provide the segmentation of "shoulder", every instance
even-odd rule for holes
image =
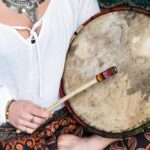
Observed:
[[[78,0],[79,2],[78,6],[79,4],[79,25],[85,22],[86,21],[91,17],[96,14],[100,12],[100,7],[99,9],[98,1],[96,0]]]
[[[72,33],[82,24],[91,17],[100,11],[97,0],[59,0],[61,1],[55,0],[51,0],[54,2],[55,2],[54,9],[53,7],[55,14],[55,18],[60,19],[62,23],[61,24],[65,26],[67,29],[68,30]]]
[[[59,6],[58,6],[60,9],[62,14],[64,14],[66,16],[73,17],[74,21],[75,21],[79,22],[76,24],[79,25],[81,24],[94,15],[99,12],[100,12],[100,8],[99,8],[97,0],[64,0],[58,1],[56,0]]]
[[[98,1],[96,0],[63,0],[59,1],[57,0],[53,0],[57,5],[58,8],[62,11],[61,13],[65,12],[67,16],[67,12],[71,12],[75,14],[78,14],[83,12],[86,13],[84,15],[88,14],[89,10],[90,11],[98,12],[99,10]],[[87,13],[84,12],[85,10]]]

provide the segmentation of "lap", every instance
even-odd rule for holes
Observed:
[[[5,135],[6,136],[0,137],[1,141],[0,142],[0,148],[5,149],[9,148],[10,146],[13,150],[16,147],[21,147],[21,149],[47,149],[56,150],[57,138],[58,137],[63,134],[72,134],[83,137],[92,135],[92,133],[90,133],[84,128],[77,123],[67,111],[65,108],[52,115],[54,116],[48,120],[47,123],[40,128],[34,133],[31,135],[26,134],[22,134],[18,135],[13,133],[11,136],[11,139]],[[145,150],[150,150],[150,131],[148,131],[138,135],[124,140],[124,142],[117,142],[112,144],[105,149],[107,150],[138,150],[136,149]],[[8,133],[8,128],[4,127],[0,127],[0,132],[3,130],[7,129],[6,133],[7,131]],[[3,137],[7,138],[3,140]]]
[[[14,131],[17,130],[11,126],[12,125],[6,124],[0,127],[0,149],[6,150],[9,149],[15,149],[24,150],[28,149],[30,150],[39,149],[43,150],[47,149],[54,150],[56,149],[57,137],[58,137],[63,134],[73,134],[78,136],[82,136],[83,132],[83,128],[75,122],[67,111],[66,109],[61,109],[60,111],[56,112],[55,113],[52,118],[49,118],[46,123],[42,126],[36,131],[31,135],[24,133],[18,134]]]

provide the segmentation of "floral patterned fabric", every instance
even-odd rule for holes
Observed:
[[[150,130],[148,131],[147,131],[136,136],[128,138],[129,139],[125,139],[121,142],[116,142],[107,147],[105,150],[150,150]]]

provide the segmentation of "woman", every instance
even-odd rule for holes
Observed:
[[[59,98],[59,88],[64,66],[65,58],[70,39],[76,29],[84,22],[92,16],[100,11],[96,0],[53,0],[38,1],[20,0],[16,1],[12,0],[1,1],[0,2],[0,45],[0,100],[2,105],[0,107],[0,122],[2,123],[8,121],[18,129],[26,132],[31,133],[52,114],[44,109]],[[102,149],[115,140],[112,139],[107,139],[97,136],[93,136],[89,138],[84,138],[82,139],[72,135],[64,135],[58,138],[58,150],[98,150]],[[38,3],[38,12],[36,7]],[[13,99],[16,101],[11,101]]]

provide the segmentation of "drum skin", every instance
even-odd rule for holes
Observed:
[[[123,8],[119,8],[118,11],[114,11],[108,12],[108,10],[97,15],[89,21],[84,24],[71,43],[67,56],[66,61],[65,69],[63,77],[63,87],[66,95],[68,94],[92,79],[99,73],[112,66],[116,66],[118,69],[118,73],[111,79],[98,83],[79,94],[69,100],[69,107],[71,108],[78,118],[90,127],[100,132],[100,134],[105,133],[105,137],[111,133],[111,137],[123,137],[122,133],[127,133],[150,122],[150,21],[149,16],[139,11],[136,11]],[[143,127],[142,129],[131,134],[136,134],[143,131]]]

